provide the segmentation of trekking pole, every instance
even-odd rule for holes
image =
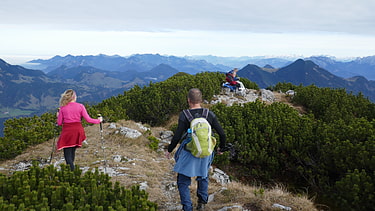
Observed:
[[[49,161],[49,164],[51,164],[53,155],[53,153],[55,150],[55,143],[57,135],[56,134],[56,130],[58,126],[58,125],[56,122],[55,125],[53,132],[54,130],[53,134],[54,138],[53,140],[51,153]],[[60,108],[58,108],[57,112],[59,112]]]
[[[52,147],[51,153],[49,161],[49,164],[51,164],[54,151],[55,151],[55,147],[56,135],[56,129],[58,126],[56,122],[54,130],[54,137]]]
[[[107,163],[106,157],[105,154],[104,138],[103,135],[103,125],[101,121],[100,124],[100,132],[102,148],[104,160],[104,173],[106,173]],[[101,117],[101,114],[98,114],[98,117]]]

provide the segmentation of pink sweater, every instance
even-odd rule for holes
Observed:
[[[88,114],[84,105],[76,102],[71,102],[66,105],[61,107],[60,106],[59,114],[57,120],[57,124],[59,125],[63,125],[61,124],[66,123],[81,122],[82,117],[89,123],[95,124],[99,124],[101,120],[97,119],[92,119]]]

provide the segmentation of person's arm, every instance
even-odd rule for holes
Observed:
[[[85,106],[81,104],[81,114],[84,119],[89,123],[96,124],[98,124],[102,121],[98,118],[99,119],[94,119],[89,116],[85,107],[83,107]]]
[[[230,82],[234,81],[233,75],[229,73],[228,75],[227,73],[227,77],[229,81]]]
[[[181,139],[183,135],[187,130],[187,129],[189,126],[184,119],[185,119],[184,116],[183,112],[181,112],[180,115],[178,122],[178,126],[176,131],[172,139],[170,144],[169,145],[167,150],[169,153],[172,152],[177,145]]]
[[[61,126],[63,122],[63,118],[62,109],[60,108],[57,114],[57,123],[60,127]]]

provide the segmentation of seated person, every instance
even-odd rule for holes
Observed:
[[[236,75],[238,71],[237,67],[236,69],[235,67],[234,69],[226,73],[226,81],[232,86],[238,87],[239,88],[241,86],[239,82],[238,83],[239,79],[240,78],[236,77]]]

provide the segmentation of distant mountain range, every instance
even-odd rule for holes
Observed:
[[[238,75],[255,82],[262,88],[274,85],[278,82],[290,82],[297,85],[301,84],[305,85],[314,84],[320,87],[345,88],[354,93],[361,92],[375,103],[375,82],[367,80],[364,76],[352,76],[356,74],[360,75],[375,76],[375,57],[370,57],[354,60],[350,62],[337,61],[327,57],[313,57],[304,60],[300,59],[292,61],[282,58],[257,58],[257,63],[262,65],[251,64],[248,56],[238,60],[231,58],[220,61],[220,57],[195,58],[189,57],[162,56],[158,54],[139,54],[127,57],[99,55],[95,56],[76,56],[68,55],[63,57],[57,56],[47,60],[33,60],[22,66],[11,65],[0,59],[0,109],[3,114],[6,110],[7,115],[1,115],[0,118],[8,118],[22,115],[14,110],[28,111],[28,114],[39,114],[58,107],[58,101],[61,93],[70,88],[77,90],[79,102],[94,103],[100,102],[104,99],[120,94],[136,85],[144,86],[150,83],[163,81],[179,72],[185,72],[191,74],[207,71],[226,72],[234,67],[240,68]],[[351,75],[346,79],[340,75]],[[208,62],[216,59],[215,63]],[[238,64],[245,64],[241,68]]]
[[[46,73],[40,70],[27,69],[21,66],[11,65],[0,59],[0,67],[1,85],[2,89],[0,94],[1,98],[0,107],[6,107],[40,111],[44,111],[58,106],[58,100],[61,93],[70,88],[75,89],[79,95],[79,101],[84,102],[97,103],[109,97],[123,92],[128,89],[132,88],[136,84],[141,85],[147,85],[150,81],[157,82],[165,80],[175,74],[179,71],[167,65],[161,64],[154,66],[148,71],[138,72],[135,70],[129,70],[121,72],[103,70],[90,66],[75,66],[70,63],[68,66],[64,64]]]
[[[129,71],[144,72],[149,71],[153,68],[161,64],[165,64],[177,69],[181,72],[185,72],[191,74],[195,74],[199,72],[212,71],[225,71],[230,67],[219,64],[215,65],[204,60],[196,60],[172,56],[162,56],[158,54],[138,54],[128,57],[112,56],[102,55],[103,54],[95,56],[76,56],[68,55],[64,57],[56,56],[47,60],[37,59],[39,60],[33,60],[25,64],[28,68],[43,70],[45,72],[50,72],[63,65],[69,68],[83,66],[89,66],[108,71],[124,72]]]
[[[349,78],[355,76],[362,76],[369,80],[375,80],[375,56],[364,57],[362,58],[357,58],[353,60],[347,61],[338,61],[329,57],[319,56],[321,57],[310,57],[305,60],[310,60],[319,65],[320,67],[325,69],[338,76],[345,78]]]
[[[344,78],[348,78],[356,76],[362,76],[370,80],[375,80],[375,56],[370,56],[361,58],[357,58],[344,60],[340,60],[333,57],[323,56],[314,56],[301,59],[310,60],[331,73]],[[276,68],[281,68],[286,66],[301,58],[301,57],[276,57],[272,58],[263,56],[245,57],[228,57],[206,56],[190,56],[186,58],[192,59],[196,59],[205,60],[208,62],[219,65],[220,64],[225,66],[241,68],[249,64],[253,64],[262,67],[269,65]]]
[[[1,74],[5,75],[1,79],[2,90],[0,106],[42,111],[57,106],[58,97],[65,89],[72,88],[76,89],[80,96],[80,101],[96,103],[111,96],[119,94],[135,85],[147,85],[150,81],[155,82],[162,81],[179,72],[185,72],[191,74],[207,71],[225,72],[233,68],[225,65],[235,62],[235,58],[222,58],[222,64],[219,64],[221,57],[210,56],[197,58],[189,57],[162,56],[158,54],[138,54],[127,57],[101,55],[93,56],[76,56],[68,55],[63,57],[57,56],[47,60],[38,59],[27,62],[34,69],[28,69],[21,66],[11,65],[0,59]],[[301,84],[305,85],[314,84],[321,87],[345,88],[356,93],[360,91],[375,102],[373,85],[374,81],[368,81],[365,77],[351,75],[358,72],[375,77],[375,56],[355,60],[348,62],[337,61],[327,57],[311,57],[307,60],[300,59],[293,61],[289,61],[285,58],[241,57],[236,62],[252,61],[264,64],[264,67],[248,63],[241,68],[238,74],[255,82],[262,88],[274,85],[278,82],[290,82],[297,85]],[[346,79],[333,72],[348,75],[352,76]],[[215,64],[207,62],[204,58],[211,61],[216,59]],[[354,69],[349,67],[358,67],[358,71]],[[286,64],[279,68],[281,64]]]
[[[203,56],[187,56],[183,57],[169,56],[164,56],[157,54],[136,54],[128,57],[114,56],[109,56],[101,54],[96,56],[76,56],[68,55],[63,57],[57,56],[47,60],[38,59],[30,61],[22,65],[27,68],[41,70],[47,73],[56,69],[63,65],[69,68],[80,66],[90,66],[102,70],[123,72],[126,71],[134,71],[139,72],[148,71],[160,64],[166,64],[182,72],[193,74],[205,71],[215,71],[224,72],[235,67],[241,68],[249,64],[253,64],[263,68],[267,65],[277,68],[285,67],[301,57],[267,57],[263,56],[243,57],[233,57]],[[371,56],[346,60],[340,60],[333,57],[323,56],[314,56],[301,59],[311,61],[328,71],[340,77],[347,78],[358,76],[362,76],[369,80],[375,80],[375,56]]]
[[[234,68],[234,67],[239,68],[241,68],[249,64],[253,64],[262,67],[269,65],[273,67],[278,68],[283,67],[289,64],[298,59],[297,57],[277,57],[273,58],[262,56],[256,56],[250,57],[246,56],[240,57],[221,57],[209,55],[207,56],[186,56],[185,58],[193,59],[198,60],[204,60],[208,62],[213,64],[222,65]]]
[[[375,81],[368,81],[365,77],[357,76],[346,79],[335,75],[324,69],[310,60],[305,60],[299,59],[294,62],[284,67],[277,69],[263,68],[261,68],[255,65],[248,65],[238,71],[238,76],[246,78],[256,83],[261,87],[266,87],[274,85],[279,82],[289,82],[296,85],[301,84],[305,86],[314,84],[319,87],[344,88],[348,91],[350,91],[356,94],[360,92],[374,102],[375,102]]]

